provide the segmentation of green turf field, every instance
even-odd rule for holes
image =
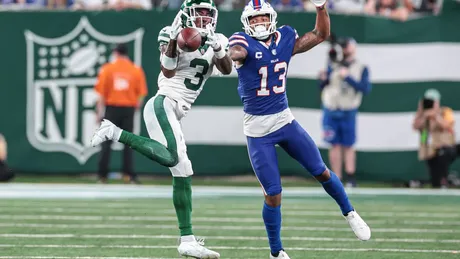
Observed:
[[[179,258],[176,251],[177,233],[175,216],[171,200],[167,198],[112,198],[106,193],[130,194],[134,193],[140,197],[145,190],[157,187],[128,187],[118,186],[107,188],[68,187],[69,192],[78,191],[90,198],[74,198],[65,191],[65,186],[60,189],[49,185],[44,188],[35,188],[32,184],[28,193],[21,188],[0,185],[0,234],[0,259],[5,258],[63,258],[110,259],[133,258]],[[285,249],[293,259],[333,259],[337,258],[352,259],[407,259],[460,258],[460,195],[424,195],[358,194],[349,195],[354,205],[373,230],[372,241],[362,242],[357,240],[340,214],[338,208],[330,198],[320,194],[313,195],[295,194],[293,190],[284,200],[283,209],[284,220],[282,233]],[[194,224],[195,234],[206,238],[206,245],[221,253],[221,258],[268,259],[269,250],[261,217],[261,195],[248,195],[220,197],[218,189],[213,189],[217,195],[200,195],[199,190],[194,201]],[[32,196],[27,198],[7,198],[25,194]],[[168,189],[158,189],[157,194],[167,194]],[[57,198],[61,192],[64,199]]]

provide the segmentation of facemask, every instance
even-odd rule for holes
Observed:
[[[266,32],[266,26],[264,25],[257,25],[254,30],[256,30],[254,31],[258,34],[265,32]]]
[[[266,39],[269,35],[265,25],[263,24],[259,24],[261,25],[256,25],[254,29],[256,36],[257,39],[262,40]]]

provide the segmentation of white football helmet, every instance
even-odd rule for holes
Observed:
[[[208,23],[212,26],[210,27],[214,32],[216,27],[218,15],[218,11],[215,4],[213,0],[185,0],[181,6],[182,17],[182,21],[183,27],[191,27],[197,29],[204,37],[207,33],[207,25]],[[205,15],[200,14],[200,11],[204,11],[202,9],[207,9],[207,14]]]
[[[265,39],[276,31],[277,17],[277,13],[269,3],[264,0],[251,0],[245,7],[241,16],[241,21],[243,24],[243,28],[248,35],[255,38],[259,40],[263,40]],[[259,23],[251,26],[249,21],[252,16],[267,15],[269,16],[269,23]]]

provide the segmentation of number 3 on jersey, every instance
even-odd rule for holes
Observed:
[[[190,67],[196,68],[199,69],[198,66],[202,66],[202,70],[196,72],[194,80],[198,80],[198,82],[193,84],[192,79],[186,78],[184,81],[185,86],[189,89],[195,91],[197,91],[202,85],[204,78],[207,73],[209,68],[209,64],[207,60],[203,59],[195,58],[190,63]]]
[[[279,94],[285,92],[285,88],[286,80],[285,76],[287,71],[287,63],[285,62],[279,62],[281,63],[276,63],[274,67],[274,72],[277,73],[281,71],[282,69],[282,73],[279,76],[279,80],[282,81],[281,86],[276,85],[272,87],[272,89],[275,94]],[[257,91],[257,96],[269,96],[270,94],[270,89],[267,88],[268,76],[269,71],[267,66],[264,66],[259,69],[259,73],[261,76],[260,86],[262,86]]]

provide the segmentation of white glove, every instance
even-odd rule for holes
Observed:
[[[181,31],[182,29],[182,21],[181,17],[183,13],[181,9],[176,16],[171,26],[171,30],[169,36],[170,34],[170,39],[175,40],[177,39],[177,37]]]
[[[326,2],[326,0],[310,0],[316,7],[320,7],[324,5]]]
[[[205,43],[210,46],[215,50],[219,49],[221,46],[220,42],[218,37],[212,29],[212,27],[209,23],[206,27],[207,33],[207,39]]]

